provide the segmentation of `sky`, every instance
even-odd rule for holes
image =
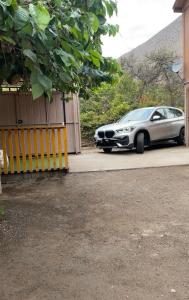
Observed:
[[[112,18],[110,23],[117,24],[120,26],[120,31],[115,38],[109,37],[105,37],[103,40],[103,56],[111,56],[117,58],[141,44],[148,40],[150,38],[172,22],[180,15],[175,13],[174,13],[172,8],[174,4],[175,0],[117,0],[118,6],[118,16]]]

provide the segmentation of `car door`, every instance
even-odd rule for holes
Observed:
[[[183,116],[182,112],[177,109],[173,108],[166,108],[166,111],[167,117],[169,121],[169,137],[177,137],[179,134],[181,126],[183,120]]]
[[[167,118],[166,112],[164,108],[159,108],[153,113],[149,126],[149,130],[151,141],[162,140],[166,139],[168,138],[170,129],[169,128],[169,121]],[[160,118],[157,120],[153,120],[154,116],[158,116]]]

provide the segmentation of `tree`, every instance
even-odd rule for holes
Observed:
[[[170,67],[174,62],[177,58],[177,56],[173,53],[168,51],[162,50],[161,51],[152,53],[151,54],[147,59],[147,60],[152,67],[153,67],[157,74],[159,73],[159,75],[155,83],[156,84],[158,84],[164,88],[169,98],[168,100],[168,104],[172,106],[179,105],[178,100],[183,99],[183,91],[184,91],[182,82],[178,75],[174,73],[170,70]]]
[[[102,83],[101,86],[93,90],[91,97],[87,100],[81,99],[81,126],[82,136],[84,140],[91,140],[94,135],[95,129],[101,126],[106,124],[115,122],[119,119],[125,114],[129,111],[137,107],[138,85],[137,81],[133,80],[130,75],[125,73],[123,76],[117,78],[117,82],[116,80],[113,84]]]
[[[170,70],[170,65],[172,65],[177,58],[172,52],[165,50],[161,49],[161,50],[153,52],[146,56],[143,62],[137,62],[134,57],[130,57],[126,59],[121,61],[122,67],[134,78],[140,82],[140,88],[138,97],[138,101],[142,102],[148,93],[149,96],[149,91],[164,90],[164,99],[166,104],[174,106],[178,104],[178,100],[180,100],[180,105],[183,99],[183,86],[181,81],[179,77]]]
[[[45,0],[38,1],[26,0],[0,0],[0,62],[1,66],[0,75],[0,84],[6,81],[11,84],[16,83],[21,80],[23,81],[22,87],[27,89],[32,88],[33,99],[35,99],[43,95],[51,99],[52,91],[54,89],[64,92],[80,92],[85,96],[92,87],[99,85],[101,81],[111,81],[114,73],[118,72],[118,65],[115,60],[102,57],[101,40],[102,35],[110,34],[114,36],[118,30],[118,26],[114,26],[107,23],[107,17],[110,17],[117,12],[117,6],[115,1],[111,0]]]

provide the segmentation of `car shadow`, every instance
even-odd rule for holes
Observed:
[[[161,149],[163,149],[183,147],[184,146],[179,146],[176,142],[172,141],[173,142],[163,142],[157,143],[146,148],[145,147],[145,152],[148,151],[153,151]],[[131,150],[127,149],[112,149],[114,150],[110,153],[105,153],[102,151],[99,152],[99,154],[108,155],[123,155],[127,154],[128,155],[136,154],[136,150],[134,149]]]

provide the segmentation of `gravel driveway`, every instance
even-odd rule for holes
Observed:
[[[4,193],[0,198],[0,205],[6,208],[6,219],[0,222],[0,300],[123,300],[127,299],[136,300],[147,300],[168,299],[189,300],[189,167],[172,167],[165,168],[125,171],[75,174],[71,174],[61,178],[52,178],[35,181],[31,180],[5,187]]]

